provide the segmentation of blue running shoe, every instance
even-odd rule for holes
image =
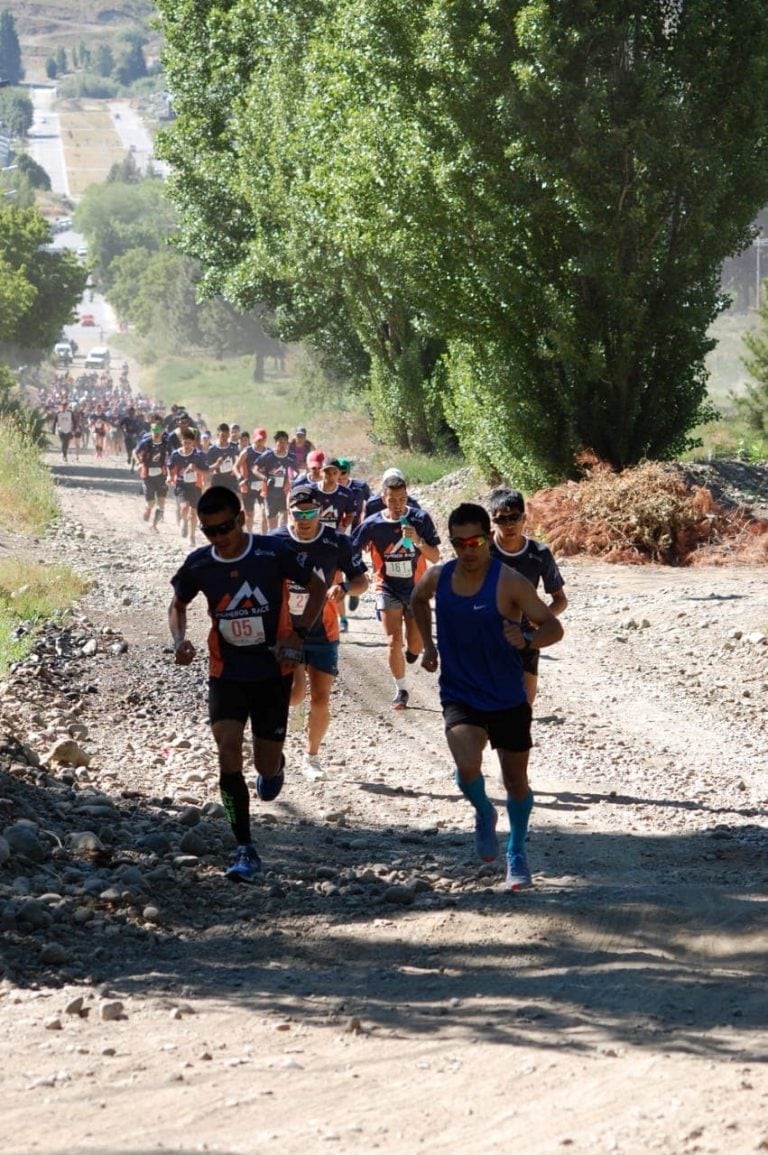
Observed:
[[[341,633],[347,633],[349,629],[349,624],[347,618],[343,616],[339,618],[339,628]]]
[[[495,807],[489,802],[485,811],[476,811],[475,832],[475,841],[477,853],[483,862],[492,862],[498,857],[498,843],[496,833],[498,817]]]
[[[506,890],[515,891],[532,886],[532,878],[525,854],[521,851],[507,854],[507,870],[505,884]]]
[[[225,877],[231,880],[249,882],[253,881],[262,871],[262,864],[259,856],[253,844],[246,844],[237,846],[234,863],[225,871]]]
[[[257,795],[261,801],[269,802],[275,800],[282,790],[284,783],[284,778],[285,756],[282,754],[280,769],[278,773],[270,778],[266,778],[260,774],[256,778],[256,791]]]
[[[360,599],[359,596],[354,595],[350,595],[348,601],[348,607],[350,612],[355,612],[358,608]]]

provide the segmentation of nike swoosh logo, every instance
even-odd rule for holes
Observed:
[[[485,608],[487,608],[485,604],[480,604],[482,605],[473,605],[473,609],[476,610],[481,610]]]

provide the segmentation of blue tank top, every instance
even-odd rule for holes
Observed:
[[[482,586],[474,596],[456,595],[451,584],[456,561],[450,561],[443,566],[437,585],[435,607],[438,649],[440,660],[439,690],[441,702],[459,702],[483,711],[504,710],[526,701],[521,657],[518,651],[506,641],[503,631],[504,619],[497,609],[497,588],[503,568],[502,563],[493,558]]]

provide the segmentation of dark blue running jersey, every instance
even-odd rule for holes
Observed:
[[[271,650],[279,638],[287,636],[291,629],[286,584],[289,579],[304,587],[311,579],[314,567],[300,559],[289,545],[275,537],[249,534],[247,547],[237,559],[221,559],[210,544],[192,552],[171,580],[175,595],[186,605],[200,592],[205,596],[212,625],[208,638],[210,677],[238,681],[257,681],[280,676],[280,668]]]
[[[211,484],[229,483],[234,478],[234,468],[239,452],[234,444],[230,443],[223,447],[217,444],[209,447],[206,454],[208,467],[211,471]]]
[[[349,487],[338,484],[333,492],[326,492],[319,486],[315,486],[316,494],[321,506],[320,518],[322,522],[336,530],[344,519],[346,524],[351,523],[355,510],[355,504],[353,496]]]
[[[353,548],[361,551],[369,547],[378,590],[390,592],[397,597],[409,597],[415,584],[427,569],[427,563],[422,553],[413,544],[411,539],[414,535],[432,546],[440,545],[440,539],[430,515],[423,509],[408,508],[406,516],[408,524],[403,524],[398,520],[392,521],[384,511],[375,514],[365,519],[352,535]],[[411,536],[407,533],[410,525]]]
[[[296,460],[290,453],[280,456],[270,448],[260,454],[256,459],[255,468],[266,477],[268,487],[280,489],[287,487],[290,476],[298,472]]]
[[[437,633],[437,646],[440,658],[439,690],[441,703],[457,702],[482,711],[504,710],[521,704],[526,700],[521,653],[507,641],[504,635],[504,619],[497,608],[497,589],[503,565],[493,558],[480,590],[473,596],[456,595],[451,586],[452,575],[456,565],[456,560],[444,563],[438,579],[435,599],[435,617]]]
[[[564,581],[550,549],[545,545],[533,539],[526,538],[524,548],[514,553],[504,551],[493,538],[490,545],[491,555],[528,579],[536,589],[541,582],[546,593],[551,594],[564,587]]]
[[[169,454],[169,450],[165,441],[155,442],[151,434],[140,441],[135,451],[136,456],[139,462],[142,475],[146,477],[159,477],[165,475]]]
[[[367,568],[359,552],[353,549],[350,539],[347,535],[328,526],[323,526],[317,536],[312,541],[301,541],[292,534],[289,526],[282,526],[271,532],[268,537],[280,539],[293,549],[300,561],[310,565],[314,571],[329,587],[334,584],[339,570],[348,581],[367,573]],[[337,641],[339,637],[339,616],[336,604],[326,600],[322,613],[307,636],[307,640],[312,643]],[[289,610],[293,621],[297,621],[303,612],[308,595],[305,589],[293,581],[288,581]]]

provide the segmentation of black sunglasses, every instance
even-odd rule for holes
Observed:
[[[200,523],[200,528],[203,534],[208,537],[221,536],[226,535],[234,529],[237,524],[239,514],[234,516],[224,522],[207,526]]]
[[[523,518],[524,514],[523,512],[514,512],[516,513],[496,514],[491,517],[494,523],[503,525],[506,524],[514,524],[518,522]]]

